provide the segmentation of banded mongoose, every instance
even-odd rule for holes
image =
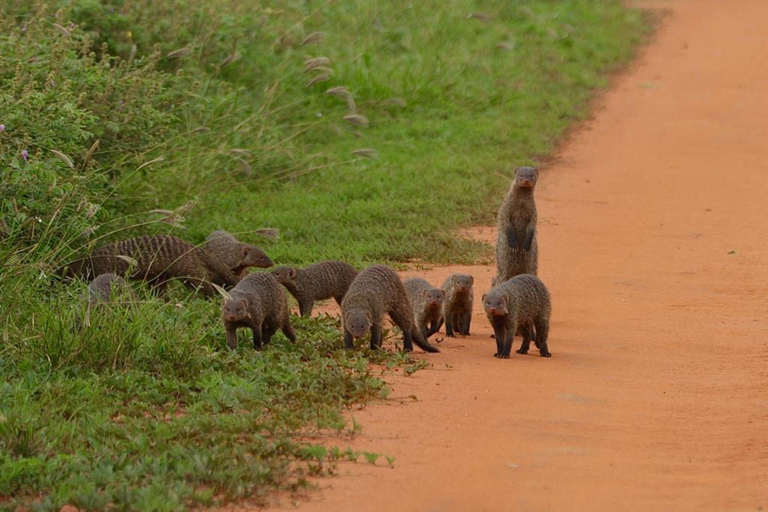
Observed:
[[[301,269],[295,267],[283,266],[273,269],[272,273],[281,284],[295,297],[298,302],[301,316],[310,316],[315,301],[333,297],[340,306],[350,285],[359,272],[352,266],[344,262],[331,260],[313,264]]]
[[[212,284],[224,287],[230,287],[236,285],[239,279],[223,264],[210,256],[203,250],[175,236],[160,234],[141,236],[109,244],[95,249],[90,255],[66,265],[63,270],[65,276],[90,279],[105,273],[111,273],[137,280],[144,280],[157,291],[162,293],[170,280],[179,279],[187,288],[199,289],[207,296],[213,296],[216,292]]]
[[[225,328],[228,347],[233,350],[237,348],[237,336],[236,331],[238,327],[247,327],[252,330],[254,349],[260,349],[262,345],[268,343],[275,332],[280,329],[291,342],[296,342],[296,336],[290,323],[290,315],[285,293],[272,275],[268,273],[253,273],[243,278],[229,293],[230,297],[223,300],[222,305],[222,320]]]
[[[267,268],[272,267],[274,263],[261,248],[255,245],[251,245],[240,241],[233,235],[223,230],[218,230],[213,232],[207,237],[203,247],[206,252],[212,257],[222,262],[237,276],[241,278],[245,276],[248,272],[248,267]]]
[[[471,275],[465,274],[451,274],[441,287],[445,292],[445,298],[443,306],[443,313],[446,329],[446,337],[455,337],[455,333],[465,335],[469,335],[473,304],[473,289],[474,279]]]
[[[404,286],[409,296],[413,310],[415,322],[417,326],[421,331],[425,339],[437,332],[443,320],[443,304],[446,296],[445,291],[434,287],[424,279],[420,278],[409,278],[404,282]]]
[[[91,281],[88,286],[88,302],[91,307],[108,303],[113,298],[113,294],[119,294],[124,293],[127,298],[135,300],[136,296],[135,292],[123,278],[113,273],[105,273],[98,276]]]
[[[482,297],[486,314],[494,330],[497,346],[495,357],[509,358],[513,339],[518,328],[522,331],[523,343],[517,353],[526,354],[529,349],[530,341],[533,340],[538,348],[542,357],[551,357],[547,344],[551,307],[551,300],[548,290],[538,277],[523,273],[498,285]]]
[[[536,233],[537,223],[537,214],[534,196],[534,191],[538,176],[538,169],[530,167],[520,167],[515,169],[514,181],[507,195],[498,212],[497,245],[496,257],[497,265],[497,274],[493,282],[494,286],[502,283],[519,274],[529,274],[536,275],[538,262]]]
[[[345,347],[349,349],[354,348],[353,340],[359,339],[370,333],[370,349],[380,348],[382,343],[382,334],[381,327],[384,313],[388,314],[396,326],[402,330],[404,337],[404,351],[413,351],[413,341],[426,352],[439,352],[438,348],[429,344],[414,323],[412,307],[406,291],[397,273],[390,268],[382,265],[373,265],[360,272],[349,287],[341,305]]]

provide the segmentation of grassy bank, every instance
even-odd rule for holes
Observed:
[[[533,163],[550,153],[567,127],[587,114],[587,101],[612,70],[628,61],[650,27],[642,12],[624,9],[618,1],[590,0],[368,2],[349,0],[319,2],[222,0],[54,1],[48,4],[10,0],[0,5],[0,222],[0,325],[0,508],[57,509],[67,502],[84,509],[174,510],[246,497],[260,500],[276,489],[301,489],[308,475],[330,472],[339,460],[377,457],[313,447],[306,434],[355,431],[339,414],[345,408],[387,395],[386,387],[369,362],[415,371],[421,364],[404,355],[343,352],[336,319],[296,320],[299,342],[293,346],[278,334],[273,344],[257,354],[246,343],[235,353],[226,352],[217,303],[196,298],[179,288],[160,301],[139,288],[140,303],[93,311],[84,323],[84,283],[66,284],[50,279],[54,267],[106,240],[148,232],[172,232],[195,243],[222,226],[262,246],[277,263],[304,263],[335,257],[359,265],[420,259],[438,262],[469,262],[488,252],[486,247],[454,236],[455,228],[492,219],[514,166]],[[277,241],[261,240],[251,232],[266,225],[281,230]]]

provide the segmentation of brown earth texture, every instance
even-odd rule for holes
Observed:
[[[338,477],[318,480],[322,489],[298,504],[301,511],[536,511],[541,510],[758,511],[768,507],[768,122],[768,0],[678,0],[651,4],[672,11],[651,44],[599,103],[594,119],[572,135],[555,160],[543,170],[536,193],[539,215],[540,273],[554,298],[548,360],[534,351],[505,360],[494,359],[495,343],[480,300],[496,270],[490,266],[450,267],[406,273],[421,276],[438,286],[453,271],[475,275],[476,297],[471,336],[444,339],[439,354],[416,353],[432,365],[412,376],[389,376],[393,399],[350,413],[364,428],[353,447],[396,457],[394,466],[341,463]],[[473,234],[495,244],[494,228],[473,230]],[[290,510],[297,505],[287,498],[274,507]]]

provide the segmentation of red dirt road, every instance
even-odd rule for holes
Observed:
[[[325,488],[300,505],[301,511],[466,511],[591,510],[755,511],[768,509],[768,92],[768,0],[682,0],[656,4],[673,10],[653,43],[635,65],[604,98],[594,120],[573,136],[556,161],[543,171],[538,190],[540,275],[553,293],[552,359],[514,354],[508,361],[492,358],[495,347],[479,298],[490,287],[491,267],[461,267],[414,273],[438,285],[450,271],[468,271],[476,277],[476,304],[471,337],[444,340],[440,355],[419,354],[434,366],[411,377],[392,377],[393,400],[352,414],[365,430],[354,442],[355,448],[396,456],[395,469],[342,463],[339,477],[319,481]],[[481,234],[494,241],[490,228]]]

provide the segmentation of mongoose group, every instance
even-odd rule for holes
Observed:
[[[292,343],[296,341],[284,288],[298,301],[300,315],[309,316],[316,301],[332,298],[340,305],[344,346],[353,349],[356,341],[368,335],[371,350],[382,346],[382,324],[385,313],[402,332],[404,350],[411,351],[414,343],[427,352],[440,352],[427,340],[445,324],[445,336],[469,335],[474,299],[474,277],[466,274],[452,274],[438,289],[422,278],[401,279],[393,269],[382,265],[374,265],[359,271],[343,261],[323,261],[303,268],[280,266],[267,271],[249,273],[251,268],[270,268],[275,264],[261,248],[245,243],[226,231],[216,230],[199,247],[172,235],[145,235],[104,245],[63,267],[61,275],[89,280],[88,307],[104,306],[119,289],[127,299],[135,299],[135,294],[124,279],[145,281],[156,294],[163,294],[169,281],[176,280],[208,297],[219,293],[224,296],[221,307],[221,320],[225,329],[227,347],[237,348],[237,328],[251,328],[254,348],[261,349],[279,329]],[[539,170],[529,167],[516,168],[511,187],[498,212],[497,271],[490,291],[482,296],[483,308],[494,331],[497,347],[495,358],[509,358],[515,333],[524,337],[519,354],[527,353],[532,340],[543,357],[551,357],[547,343],[551,305],[549,292],[538,276],[537,216],[534,195]]]

